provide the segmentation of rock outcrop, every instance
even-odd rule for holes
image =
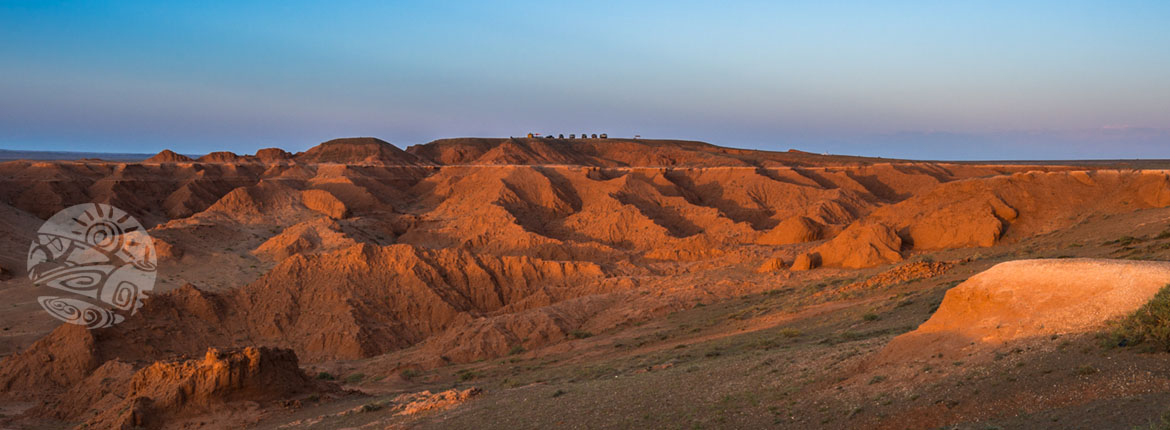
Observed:
[[[967,247],[988,247],[1005,240],[1016,240],[1053,231],[1067,226],[1091,214],[1119,213],[1142,208],[1167,207],[1170,202],[1170,179],[1165,172],[1102,170],[1098,171],[1050,172],[1030,172],[962,180],[942,184],[926,192],[897,203],[874,210],[867,218],[872,221],[884,223],[904,233],[907,245],[915,249],[945,249]]]
[[[153,156],[145,160],[144,163],[170,163],[189,162],[194,161],[189,157],[176,153],[168,149],[169,150],[164,150]]]
[[[1009,343],[1066,334],[1081,333],[1101,327],[1108,320],[1128,314],[1139,308],[1170,282],[1170,263],[1095,259],[1053,259],[1049,260],[1018,260],[998,264],[949,290],[936,312],[915,330],[895,338],[878,356],[878,362],[891,362],[925,358],[940,351],[958,357],[971,350],[989,349]]]
[[[787,266],[783,259],[779,257],[771,257],[767,259],[757,267],[756,271],[760,273],[768,273],[777,272],[785,270]]]
[[[128,390],[119,404],[90,419],[87,428],[157,428],[176,419],[210,413],[221,408],[230,408],[234,402],[266,402],[293,398],[299,395],[338,390],[335,385],[315,380],[306,375],[299,367],[296,355],[291,350],[247,347],[240,349],[225,350],[209,349],[201,360],[191,360],[158,362],[136,372],[129,381]]]
[[[335,139],[322,143],[304,152],[296,154],[293,158],[297,163],[329,163],[352,164],[396,165],[404,165],[413,166],[429,164],[413,154],[408,153],[380,139],[369,137]]]
[[[97,341],[91,331],[80,325],[64,324],[23,351],[8,357],[0,363],[0,397],[22,399],[39,399],[65,390],[81,381],[105,362],[99,353]]]
[[[161,238],[153,237],[154,248],[159,261],[167,261],[181,258],[183,255],[183,250],[169,242]]]
[[[457,165],[496,165],[500,164],[521,165],[536,165],[569,164],[611,167],[626,166],[677,167],[751,166],[763,164],[773,167],[784,166],[813,166],[843,163],[855,163],[859,165],[883,160],[861,157],[829,156],[804,152],[770,152],[721,147],[703,142],[679,140],[630,139],[613,137],[605,139],[499,138],[464,138],[442,139],[425,144],[410,146],[406,151],[438,164]]]
[[[820,263],[819,258],[819,254],[800,254],[794,259],[793,263],[788,270],[795,271],[805,271],[813,269],[819,266]]]
[[[265,148],[257,151],[254,156],[258,161],[266,163],[278,163],[290,160],[293,155],[284,150],[279,148]]]
[[[433,394],[429,391],[426,391],[404,395],[395,398],[395,403],[405,403],[397,413],[399,415],[413,415],[423,412],[450,408],[457,405],[465,402],[482,393],[481,389],[475,387],[462,390],[448,390]]]
[[[812,261],[819,259],[820,265],[847,268],[864,268],[901,261],[902,257],[901,253],[902,241],[893,229],[883,224],[868,222],[859,222],[852,225],[831,240],[813,249],[809,254]]]
[[[335,221],[325,218],[320,218],[295,224],[267,240],[251,252],[256,255],[274,261],[281,261],[291,256],[334,250],[356,245],[356,241],[342,233],[340,225]]]
[[[763,245],[784,245],[814,241],[821,239],[822,228],[819,224],[805,216],[795,216],[786,219],[756,240],[756,243]]]
[[[204,163],[236,163],[248,161],[247,159],[231,152],[225,151],[218,151],[209,153],[198,158],[196,161]]]
[[[305,190],[301,192],[301,201],[307,208],[321,213],[333,219],[340,219],[348,216],[349,211],[345,204],[328,191],[315,189]]]

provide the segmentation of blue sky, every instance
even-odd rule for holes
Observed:
[[[612,135],[699,139],[726,146],[936,159],[1102,158],[1170,157],[1170,2],[923,2],[743,1],[736,2],[542,1],[218,2],[2,2],[0,6],[0,148],[133,152],[230,150],[243,153],[272,145],[299,151],[335,136],[378,136],[402,147],[442,137],[521,135],[530,131],[550,133],[606,132]]]

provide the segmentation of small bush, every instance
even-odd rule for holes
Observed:
[[[561,395],[567,394],[567,392],[561,389],[558,389],[550,396],[553,397],[553,398],[563,396]]]
[[[1114,324],[1113,328],[1106,333],[1105,340],[1108,346],[1125,347],[1138,347],[1141,352],[1170,352],[1170,284],[1160,290],[1151,300],[1133,313]]]
[[[941,296],[940,298],[931,301],[930,307],[928,313],[933,314],[938,310],[941,305],[942,300]]]
[[[459,380],[464,382],[472,380],[480,376],[476,373],[472,371],[464,371],[466,372],[461,372],[459,375]]]
[[[420,375],[420,372],[414,369],[406,369],[400,372],[400,376],[405,380],[411,380],[416,377]]]
[[[880,316],[875,313],[870,312],[863,315],[863,320],[868,321],[876,321],[880,319]]]
[[[745,309],[740,311],[739,311],[729,315],[728,319],[742,320],[746,320],[752,318],[755,313],[753,309]]]
[[[1088,365],[1084,365],[1077,368],[1075,372],[1078,375],[1089,375],[1097,373],[1099,370],[1092,366]]]
[[[335,377],[331,374],[327,372],[321,372],[316,375],[316,379],[323,380],[335,380]]]
[[[373,412],[382,409],[382,405],[381,405],[377,403],[370,403],[363,405],[361,408],[361,412]]]
[[[594,335],[590,332],[582,330],[574,330],[569,333],[569,337],[576,339],[583,339],[588,338]]]
[[[1142,241],[1143,239],[1130,236],[1123,236],[1119,238],[1111,241],[1104,242],[1103,245],[1107,245],[1126,246]]]
[[[345,379],[345,383],[355,384],[361,382],[365,378],[365,374],[360,373],[349,374]]]
[[[511,355],[515,355],[520,354],[526,352],[526,349],[521,345],[514,345],[510,350],[508,354]]]
[[[779,331],[780,336],[787,338],[794,338],[799,337],[803,334],[800,330],[792,328],[784,328]]]
[[[875,375],[869,382],[870,385],[880,383],[886,380],[887,378],[886,376],[880,375]]]
[[[1143,427],[1133,427],[1134,429],[1138,429],[1161,430],[1170,429],[1170,410],[1163,412],[1159,417],[1157,423],[1153,420],[1149,420],[1147,426]]]

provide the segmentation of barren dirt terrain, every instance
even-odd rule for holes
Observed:
[[[1161,162],[933,162],[732,149],[699,142],[619,139],[447,139],[400,149],[376,138],[335,139],[298,154],[270,148],[246,157],[221,151],[194,159],[167,150],[143,162],[9,161],[0,165],[0,409],[2,428],[432,428],[519,429],[574,428],[1158,428],[1170,424],[1170,354],[1141,351],[1101,340],[1109,325],[1142,307],[1170,280],[1170,173]],[[43,221],[68,206],[102,202],[126,211],[147,226],[158,256],[157,287],[138,312],[115,326],[90,330],[54,319],[42,310],[25,264],[30,244]]]

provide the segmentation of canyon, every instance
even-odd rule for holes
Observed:
[[[747,150],[690,141],[633,139],[449,138],[402,149],[375,138],[334,139],[297,154],[272,147],[247,156],[220,151],[194,158],[166,150],[143,161],[11,161],[0,163],[0,287],[10,306],[0,319],[0,412],[6,425],[91,428],[342,427],[357,426],[547,428],[566,421],[582,428],[621,426],[603,414],[645,419],[650,427],[932,427],[994,422],[1023,425],[1032,420],[1077,419],[1076,409],[1170,399],[1170,375],[1158,369],[1165,356],[1096,349],[1092,335],[1109,321],[1134,311],[1170,281],[1170,272],[1160,262],[1170,258],[1170,170],[1120,162],[941,162]],[[24,260],[41,222],[66,207],[100,202],[128,211],[148,228],[158,260],[156,287],[138,312],[116,326],[91,330],[54,320],[40,310]],[[1122,408],[1135,426],[1160,416],[1161,410]],[[1053,363],[1079,363],[1095,371],[1048,371]],[[1017,384],[1003,382],[1026,370],[1043,376]],[[661,415],[634,411],[660,397]],[[1054,384],[1077,390],[1078,396],[1043,391]],[[1137,279],[1116,293],[1113,279]],[[1100,301],[1091,313],[1082,303]]]

